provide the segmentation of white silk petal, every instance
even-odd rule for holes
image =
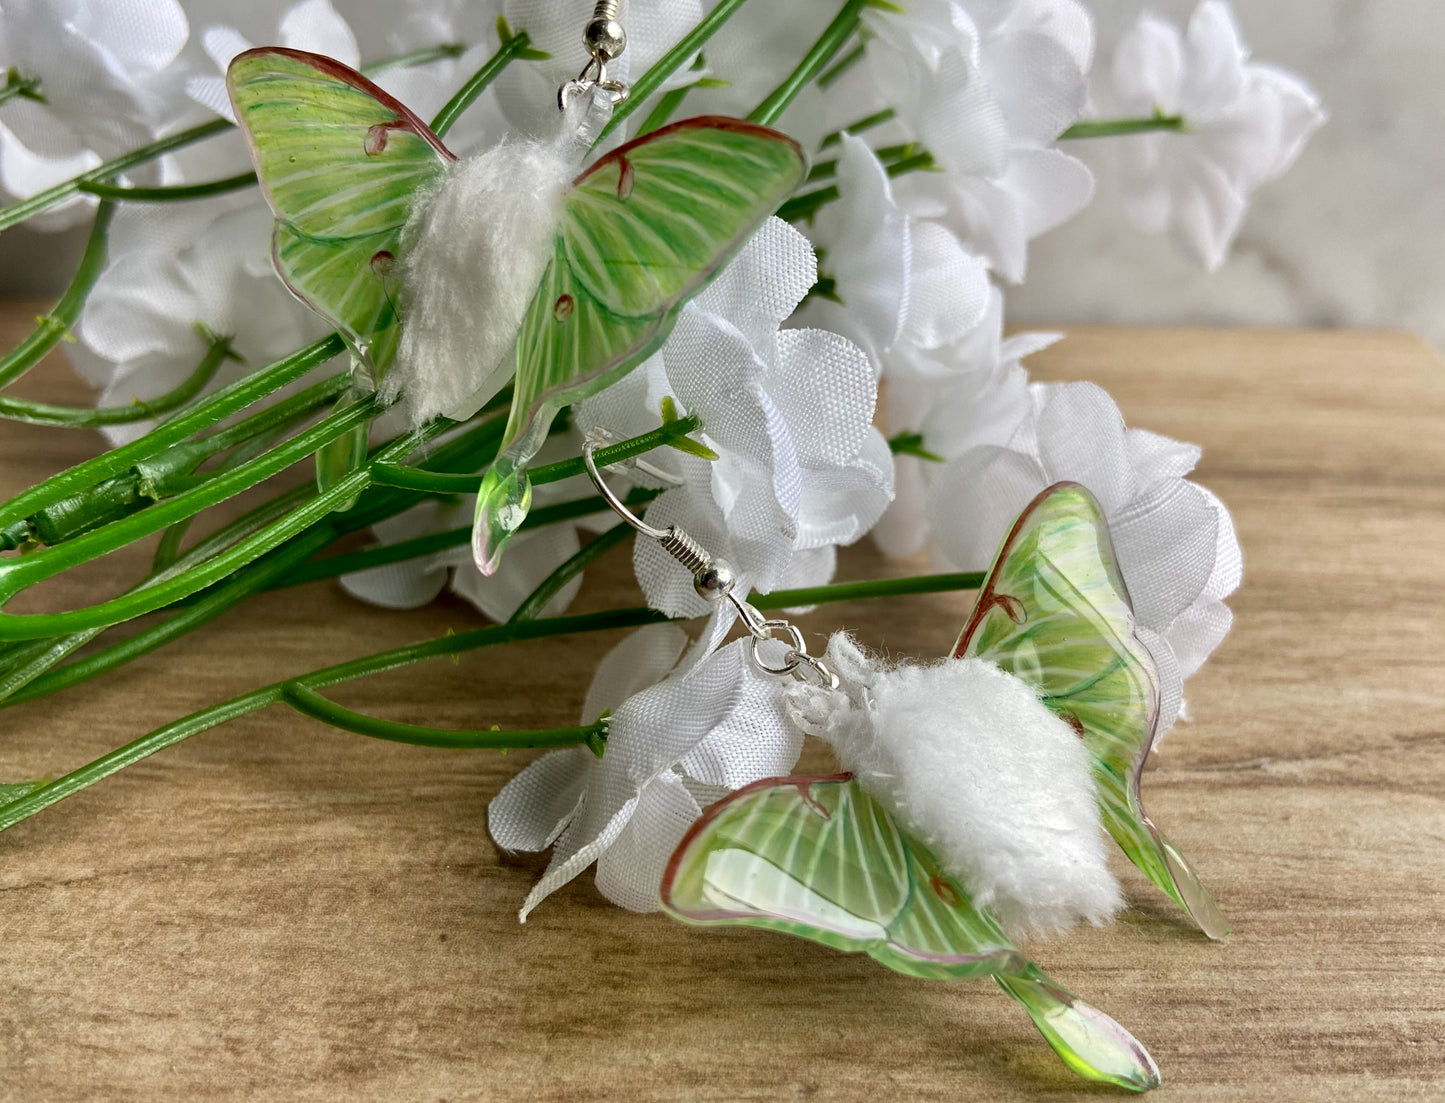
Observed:
[[[613,903],[632,911],[650,912],[660,908],[659,891],[667,863],[687,830],[700,817],[701,809],[677,774],[667,772],[657,776],[642,791],[626,825],[597,859],[596,883],[599,891]]]
[[[687,634],[675,624],[649,625],[631,634],[611,649],[600,662],[595,672],[582,709],[580,723],[591,724],[605,713],[616,710],[627,698],[660,680],[675,667],[688,641]]]
[[[585,784],[597,760],[590,750],[579,746],[549,752],[522,769],[488,805],[488,829],[497,845],[507,850],[533,852],[544,850],[558,839],[582,798]]]

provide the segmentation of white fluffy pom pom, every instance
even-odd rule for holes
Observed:
[[[381,396],[388,401],[401,397],[412,425],[418,425],[440,414],[464,421],[502,387],[511,375],[511,354],[518,329],[550,257],[562,196],[577,167],[574,141],[507,140],[453,166],[419,198],[403,232],[401,264],[403,332],[397,358],[386,377]]]
[[[551,138],[510,138],[482,153],[454,164],[418,198],[402,233],[400,262],[402,334],[398,355],[380,390],[383,401],[401,400],[413,426],[442,414],[459,421],[469,418],[511,378],[516,335],[551,256],[563,198],[588,149],[612,113],[611,97],[600,87],[573,98],[559,118],[559,131]]]
[[[981,659],[950,659],[928,666],[904,665],[890,670],[866,655],[842,632],[830,640],[826,660],[841,679],[839,691],[799,683],[789,691],[789,712],[802,729],[831,743],[843,765],[965,886],[975,903],[992,911],[1010,934],[1020,936],[1067,927],[1082,919],[1101,924],[1123,906],[1119,887],[1108,866],[1088,755],[1072,727],[1043,705],[1030,685]]]

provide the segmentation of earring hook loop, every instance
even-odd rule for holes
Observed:
[[[673,530],[662,530],[649,525],[630,510],[626,505],[610,488],[600,474],[594,454],[598,442],[590,438],[583,442],[582,457],[588,475],[597,490],[612,510],[640,534],[659,541],[666,539]]]
[[[589,478],[608,506],[624,521],[640,534],[654,540],[693,574],[695,592],[714,605],[725,598],[736,609],[750,635],[750,657],[755,669],[767,675],[805,679],[809,671],[824,685],[837,689],[840,680],[821,658],[810,654],[803,633],[787,619],[768,619],[754,606],[734,592],[736,578],[732,569],[725,561],[713,556],[695,539],[675,525],[664,529],[649,525],[630,510],[601,477],[594,454],[598,444],[597,438],[589,434],[582,447],[582,459]],[[762,656],[760,644],[777,638],[781,632],[789,645],[780,664],[771,664]]]

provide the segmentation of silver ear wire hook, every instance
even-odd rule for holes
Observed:
[[[806,678],[805,671],[811,671],[824,684],[836,689],[840,683],[837,675],[818,657],[810,655],[802,631],[785,619],[768,619],[758,609],[735,594],[736,574],[727,562],[713,556],[694,538],[674,524],[664,530],[650,525],[635,515],[604,481],[597,466],[594,453],[600,441],[590,433],[582,448],[582,457],[587,474],[602,497],[614,512],[641,535],[657,541],[661,547],[693,574],[694,591],[713,605],[727,598],[735,608],[751,636],[750,658],[755,668],[769,675]],[[786,636],[789,647],[780,664],[771,664],[762,658],[760,646],[763,641],[778,638],[780,633]]]
[[[693,574],[694,589],[708,601],[715,602],[729,596],[735,583],[734,572],[725,561],[712,557],[697,541],[677,526],[669,526],[666,530],[649,525],[631,511],[603,480],[597,467],[594,453],[598,443],[596,438],[590,435],[582,447],[582,456],[589,478],[612,510],[639,533],[655,541]],[[655,472],[668,481],[674,481],[670,476],[653,468],[650,473]]]
[[[626,50],[627,38],[625,29],[617,18],[621,7],[621,0],[597,0],[592,17],[584,30],[583,41],[591,57],[576,78],[563,84],[558,91],[558,105],[564,111],[573,98],[597,87],[608,93],[614,106],[623,102],[629,94],[629,86],[624,82],[607,78],[607,63],[619,57]]]

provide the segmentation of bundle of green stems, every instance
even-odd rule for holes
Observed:
[[[74,430],[155,421],[147,434],[48,478],[0,506],[0,608],[36,584],[147,538],[158,537],[150,572],[118,596],[66,611],[19,614],[0,611],[0,708],[71,690],[186,636],[261,591],[318,582],[464,545],[471,531],[464,527],[361,551],[339,551],[337,542],[427,500],[473,493],[502,441],[507,391],[463,425],[440,418],[371,449],[331,474],[275,494],[187,544],[193,522],[293,468],[365,438],[382,407],[373,397],[357,398],[349,370],[334,370],[347,348],[334,332],[218,390],[206,389],[233,351],[229,336],[202,331],[206,351],[181,385],[147,403],[84,409],[28,401],[3,393],[70,333],[106,264],[108,231],[118,204],[185,202],[257,185],[252,172],[200,184],[148,187],[123,183],[128,170],[232,129],[218,119],[168,136],[0,210],[0,231],[82,195],[98,197],[88,243],[69,287],[27,338],[0,360],[0,418]],[[0,831],[155,752],[243,714],[277,704],[358,735],[432,747],[494,749],[584,744],[605,754],[605,724],[517,731],[445,729],[366,716],[327,700],[322,690],[415,663],[502,644],[651,624],[667,618],[645,606],[542,619],[539,612],[578,574],[632,533],[621,523],[590,542],[537,586],[508,622],[426,641],[292,676],[180,718],[52,781],[0,777]],[[828,84],[862,56],[860,17],[883,0],[847,0],[796,67],[748,116],[771,125],[810,83]],[[634,82],[602,137],[643,106],[650,107],[637,134],[661,127],[683,106],[688,89],[660,90],[747,1],[725,0]],[[755,596],[761,609],[977,588],[982,576],[970,573],[845,583]],[[524,31],[499,23],[500,46],[431,120],[439,136],[511,65],[543,59]],[[618,463],[707,430],[695,416],[679,416],[646,434],[597,451],[598,464]],[[801,190],[778,211],[786,220],[807,220],[838,197],[834,161],[818,160]],[[563,523],[608,509],[599,495],[534,509],[526,527]],[[890,174],[936,170],[928,151],[910,143],[876,151]],[[1177,119],[1080,123],[1075,138],[1177,127]],[[447,44],[369,65],[369,72],[460,56],[462,46]],[[532,470],[534,486],[567,479],[584,471],[580,457]],[[848,127],[855,134],[890,121],[886,110]],[[628,504],[642,510],[652,494],[634,490]],[[111,640],[112,631],[144,616],[146,623]]]

